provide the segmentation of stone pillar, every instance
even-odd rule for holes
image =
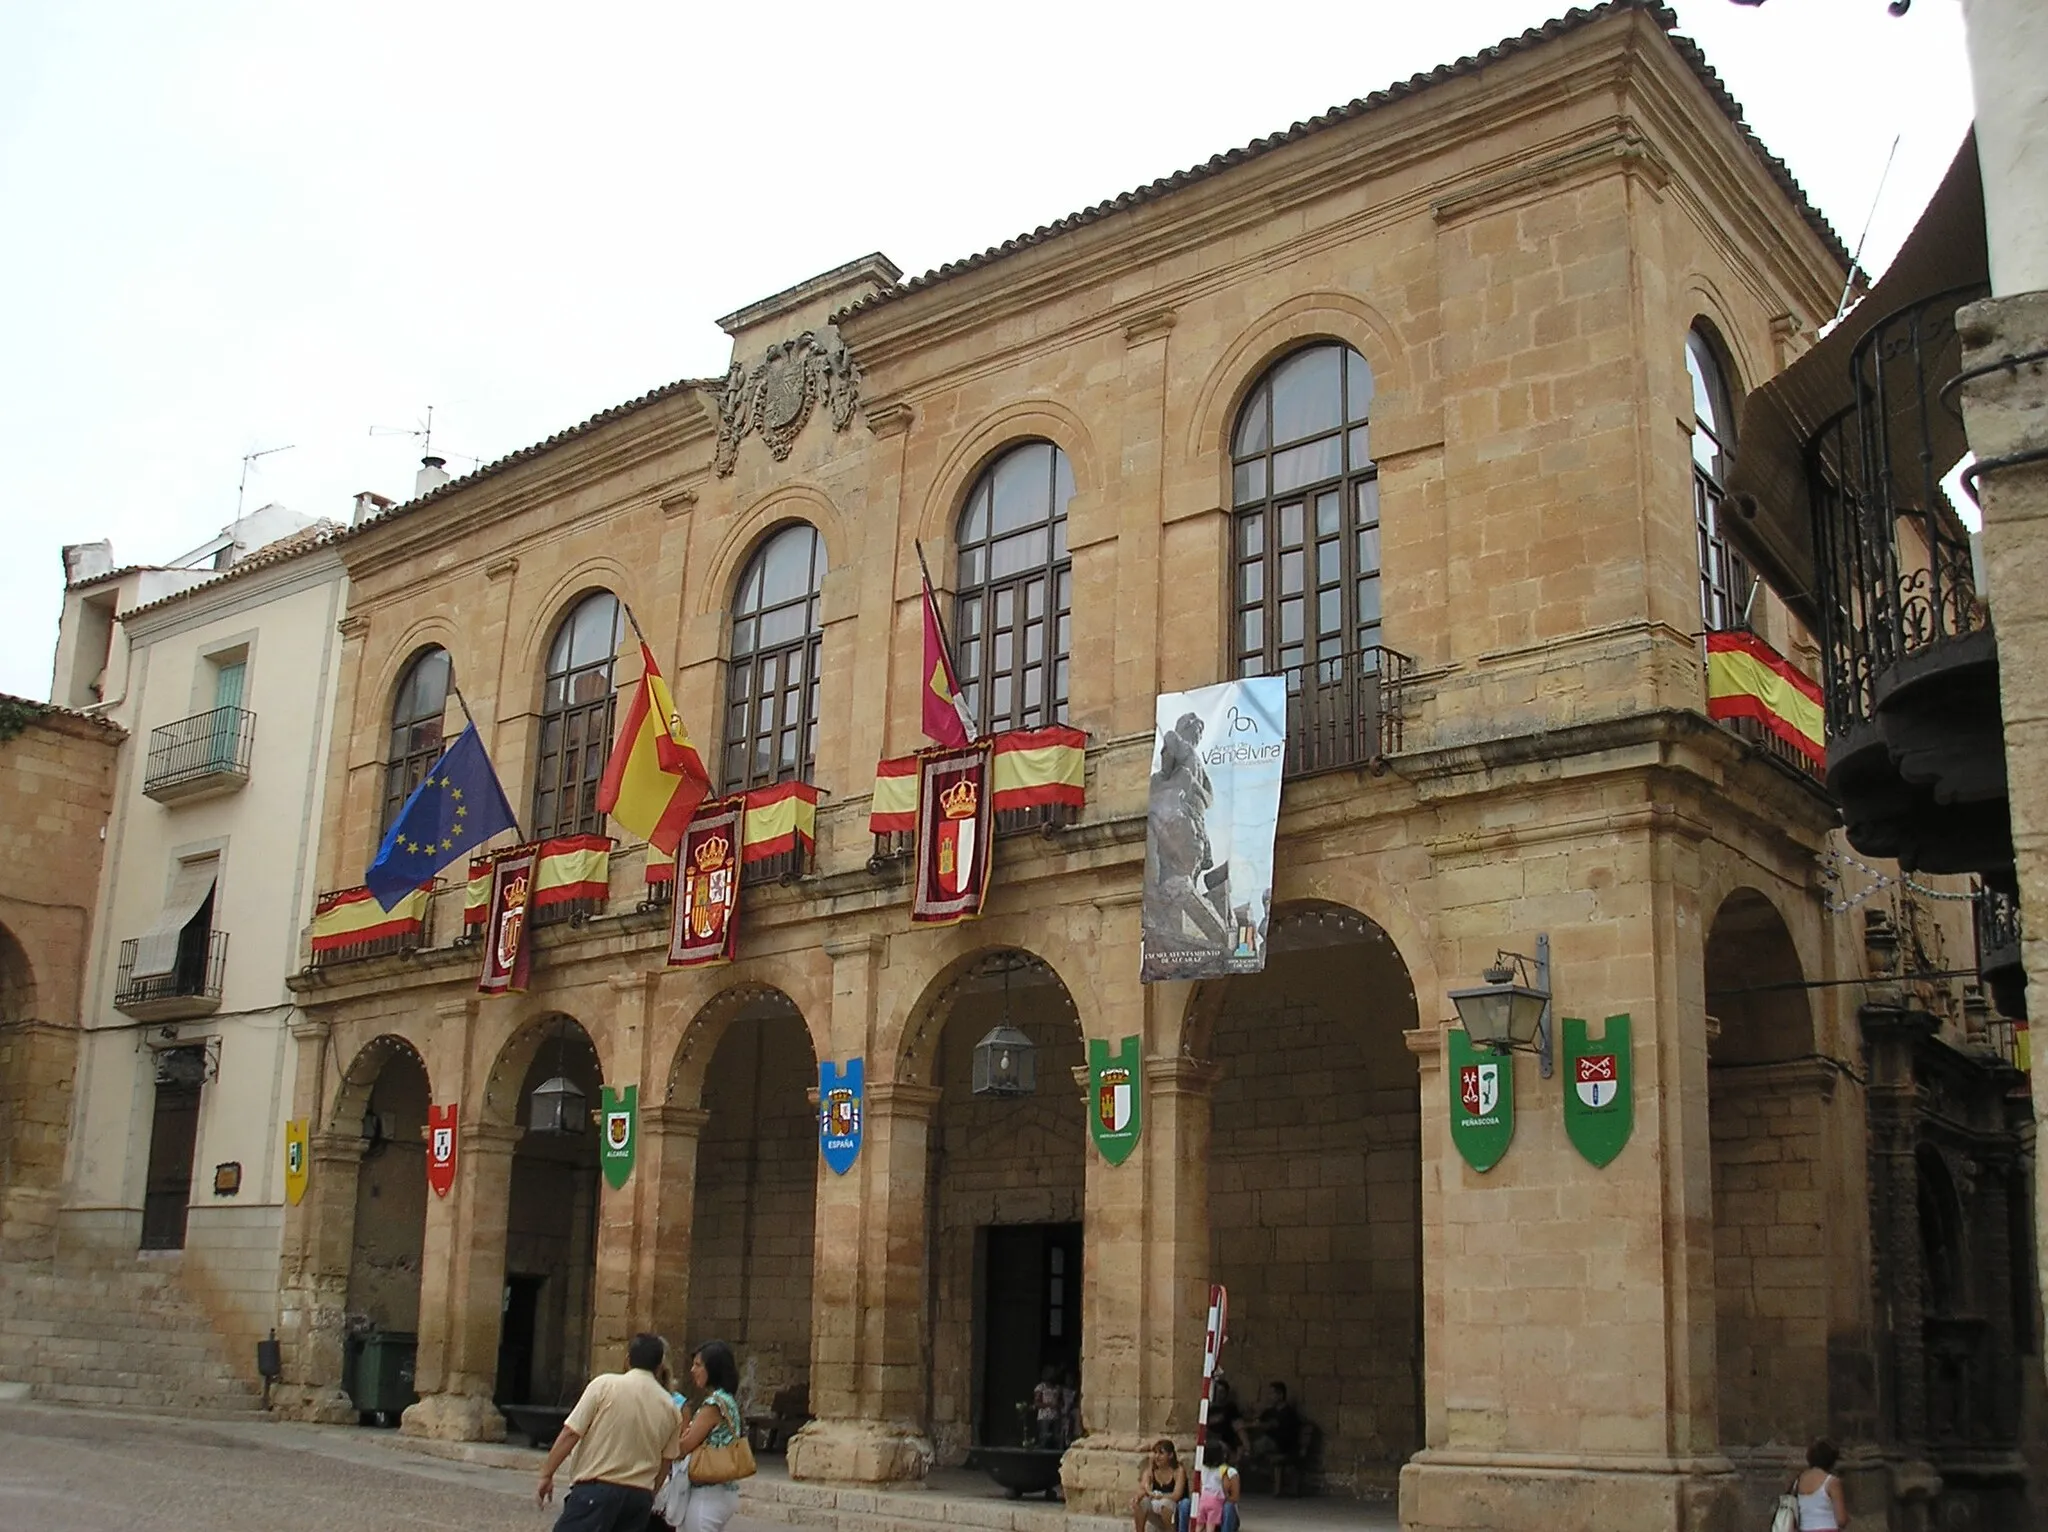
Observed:
[[[1090,1143],[1087,1154],[1084,1302],[1083,1437],[1066,1453],[1061,1470],[1066,1503],[1075,1510],[1092,1514],[1121,1514],[1128,1502],[1135,1470],[1150,1442],[1167,1435],[1191,1446],[1197,1418],[1209,1281],[1208,1164],[1214,1066],[1191,1058],[1152,1054],[1145,1059],[1145,1118],[1139,1148],[1122,1166],[1110,1166]],[[1085,1093],[1089,1073],[1083,1067],[1075,1075]]]
[[[8,1172],[5,1184],[0,1186],[0,1259],[41,1261],[53,1258],[81,1035],[77,1026],[26,1019],[0,1022],[0,1121],[6,1124],[0,1148]]]
[[[332,1030],[326,1019],[301,1015],[289,1024],[297,1046],[291,1116],[309,1121],[308,1186],[299,1206],[285,1206],[280,1255],[278,1331],[283,1375],[270,1396],[271,1407],[288,1418],[352,1424],[359,1414],[341,1387],[348,1278],[353,1248],[358,1175],[364,1143],[346,1123],[337,1132],[327,1129],[322,1086]]]
[[[667,1105],[641,1111],[640,1131],[642,1138],[634,1179],[644,1180],[635,1220],[642,1231],[631,1280],[638,1313],[645,1315],[648,1326],[678,1346],[693,1344],[685,1335],[688,1307],[697,1158],[702,1132],[711,1115],[704,1109]]]
[[[877,1483],[924,1478],[934,1450],[924,1431],[928,1369],[928,1141],[941,1092],[935,1087],[889,1082],[866,1084],[862,1145],[853,1167],[841,1177],[819,1164],[814,1268],[811,1402],[817,1418],[792,1437],[787,1453],[792,1479]]]
[[[656,1211],[662,1191],[660,1157],[650,1152],[649,1122],[661,1108],[650,1098],[653,1075],[641,1040],[652,1031],[646,1024],[653,977],[644,971],[613,975],[608,986],[617,997],[609,1069],[620,1083],[640,1082],[634,1165],[623,1187],[613,1190],[600,1171],[592,1192],[598,1198],[594,1261],[585,1265],[573,1249],[570,1270],[592,1284],[590,1302],[580,1304],[572,1291],[568,1312],[572,1325],[579,1314],[588,1314],[587,1343],[583,1350],[588,1375],[616,1369],[632,1334],[653,1328],[649,1287],[643,1279],[642,1249],[652,1243]],[[571,1244],[584,1238],[585,1222],[577,1221]]]
[[[421,1397],[403,1416],[400,1430],[409,1435],[451,1440],[501,1441],[506,1430],[493,1401],[501,1325],[512,1158],[523,1131],[512,1125],[477,1123],[462,1126],[455,1184],[448,1197],[429,1199],[423,1248],[419,1340],[414,1384]]]

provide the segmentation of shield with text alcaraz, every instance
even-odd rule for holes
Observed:
[[[835,1174],[844,1175],[852,1168],[859,1150],[862,1131],[864,1082],[864,1061],[855,1057],[841,1067],[829,1060],[821,1061],[819,1068],[819,1122],[821,1153],[827,1165]]]
[[[426,1170],[429,1186],[437,1196],[446,1197],[453,1185],[457,1157],[457,1105],[450,1104],[445,1106],[430,1106],[428,1110],[428,1148]]]
[[[285,1127],[285,1188],[288,1203],[293,1206],[300,1205],[307,1187],[309,1174],[309,1119],[287,1120]]]
[[[1574,1018],[1562,1019],[1560,1040],[1566,1131],[1576,1149],[1595,1166],[1606,1166],[1621,1152],[1633,1130],[1632,1073],[1632,1024],[1628,1014],[1607,1017],[1600,1040],[1590,1039],[1588,1022]]]
[[[600,1148],[601,1167],[607,1183],[615,1190],[621,1189],[631,1173],[637,1150],[637,1085],[627,1085],[616,1090],[608,1086],[601,1088],[601,1112],[602,1132]]]
[[[1494,1167],[1505,1154],[1513,1135],[1513,1058],[1474,1046],[1462,1027],[1448,1030],[1447,1064],[1451,1133],[1455,1148],[1473,1169],[1482,1173]]]
[[[1141,1045],[1139,1036],[1126,1036],[1113,1053],[1106,1039],[1089,1039],[1090,1098],[1094,1106],[1090,1119],[1091,1136],[1107,1163],[1118,1166],[1127,1159],[1141,1135],[1143,1106]]]

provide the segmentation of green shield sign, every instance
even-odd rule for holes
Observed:
[[[615,1091],[612,1087],[602,1087],[600,1162],[605,1179],[614,1190],[621,1189],[632,1171],[637,1149],[637,1085],[627,1085]]]
[[[1603,1037],[1598,1042],[1588,1039],[1588,1022],[1573,1018],[1563,1018],[1561,1040],[1565,1127],[1573,1144],[1594,1166],[1605,1166],[1618,1155],[1632,1133],[1632,1025],[1627,1013],[1606,1018]]]
[[[1476,1172],[1488,1172],[1504,1156],[1514,1132],[1513,1057],[1474,1046],[1462,1027],[1449,1030],[1448,1075],[1451,1136],[1459,1153]]]
[[[1090,1129],[1095,1145],[1110,1165],[1121,1165],[1131,1153],[1141,1134],[1143,1107],[1141,1040],[1137,1035],[1124,1037],[1114,1055],[1106,1039],[1089,1039],[1090,1099]]]

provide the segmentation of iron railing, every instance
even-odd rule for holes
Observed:
[[[1415,663],[1407,656],[1381,646],[1371,646],[1281,670],[1287,686],[1287,738],[1283,775],[1289,779],[1368,764],[1399,752],[1402,747],[1402,695]]]
[[[145,765],[144,793],[149,796],[216,778],[246,779],[250,771],[255,713],[238,707],[221,707],[151,730]]]
[[[1828,421],[1807,444],[1828,734],[1831,739],[1874,718],[1880,679],[1900,662],[1938,643],[1984,629],[1989,619],[1975,597],[1968,540],[1940,485],[1950,454],[1941,445],[1958,437],[1961,411],[1941,395],[1941,384],[1961,366],[1956,309],[1985,290],[1975,286],[1941,292],[1879,320],[1851,353],[1853,401]]]
[[[221,996],[228,934],[217,929],[185,932],[180,941],[177,962],[168,974],[137,976],[132,973],[140,938],[132,938],[120,944],[114,1005],[123,1011],[181,999],[218,1002]]]
[[[1826,775],[1824,765],[1764,726],[1759,720],[1747,717],[1734,717],[1718,720],[1720,726],[1740,737],[1774,760],[1778,761],[1817,783],[1825,785]]]

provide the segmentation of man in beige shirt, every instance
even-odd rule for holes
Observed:
[[[538,1484],[537,1503],[545,1509],[553,1497],[555,1474],[572,1451],[576,1452],[575,1480],[565,1497],[554,1532],[643,1532],[651,1512],[654,1491],[679,1453],[681,1415],[666,1387],[654,1376],[666,1357],[666,1342],[659,1336],[641,1332],[628,1345],[626,1370],[593,1378],[572,1409],[545,1462]]]

